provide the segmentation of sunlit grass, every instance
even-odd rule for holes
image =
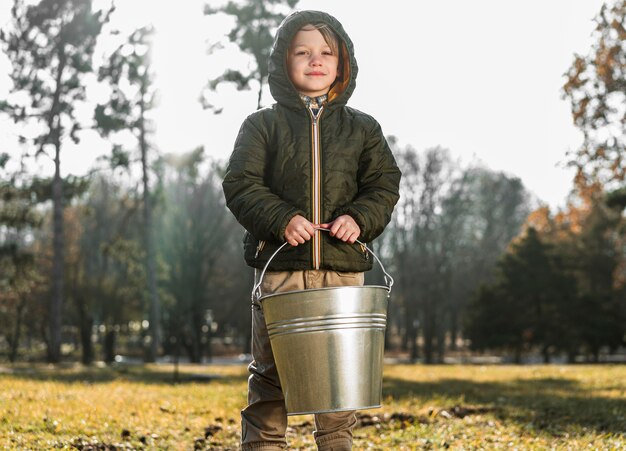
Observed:
[[[112,369],[86,369],[52,370],[41,368],[32,373],[20,373],[1,377],[0,405],[8,407],[0,416],[0,443],[8,443],[17,448],[27,447],[32,449],[55,448],[60,446],[103,443],[139,448],[149,446],[158,449],[193,449],[195,440],[205,437],[205,428],[219,423],[223,429],[222,435],[230,437],[227,443],[235,443],[239,427],[238,410],[245,401],[245,367],[184,367],[181,373],[181,383],[174,384],[173,371],[165,367],[148,366],[125,369],[121,371]]]
[[[355,449],[390,450],[446,449],[466,450],[481,449],[587,449],[626,450],[626,366],[447,366],[389,365],[385,368],[384,408],[360,412],[359,426],[355,431]],[[181,450],[204,449],[237,449],[240,431],[239,411],[246,402],[246,366],[183,366],[176,384],[172,366],[148,365],[122,368],[74,367],[65,368],[33,367],[9,367],[0,377],[0,445],[8,449],[104,449],[160,449]],[[314,449],[312,416],[291,417],[288,438],[291,449]]]

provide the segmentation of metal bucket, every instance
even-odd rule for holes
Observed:
[[[272,294],[263,297],[260,288],[266,270],[274,256],[288,243],[284,243],[270,258],[253,290],[253,296],[261,303],[284,396],[288,415],[293,415],[374,408],[381,407],[383,354],[388,300],[393,282],[376,255],[366,247],[382,268],[387,286],[356,286],[323,288]]]

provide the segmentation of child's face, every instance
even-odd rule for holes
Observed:
[[[288,74],[291,81],[300,93],[312,97],[319,96],[327,93],[330,87],[337,77],[338,65],[338,56],[334,54],[321,33],[316,29],[305,29],[298,30],[294,37],[289,48],[287,60]]]

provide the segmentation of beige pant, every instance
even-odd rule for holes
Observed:
[[[252,362],[249,366],[250,377],[248,383],[248,406],[242,410],[242,450],[278,450],[286,448],[285,434],[287,426],[287,413],[262,310],[258,304],[252,304]],[[321,270],[266,272],[261,287],[262,295],[291,291],[325,287],[348,286],[359,286],[364,284],[364,273],[343,273]],[[315,429],[314,436],[318,449],[338,451],[351,450],[352,444],[352,430],[356,422],[355,411],[315,414]],[[257,271],[254,278],[258,282],[260,271]]]

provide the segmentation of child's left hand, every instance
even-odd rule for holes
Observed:
[[[345,242],[348,242],[352,244],[357,240],[360,235],[360,228],[351,216],[347,215],[341,215],[329,223],[319,224],[320,228],[330,229],[330,235]]]

